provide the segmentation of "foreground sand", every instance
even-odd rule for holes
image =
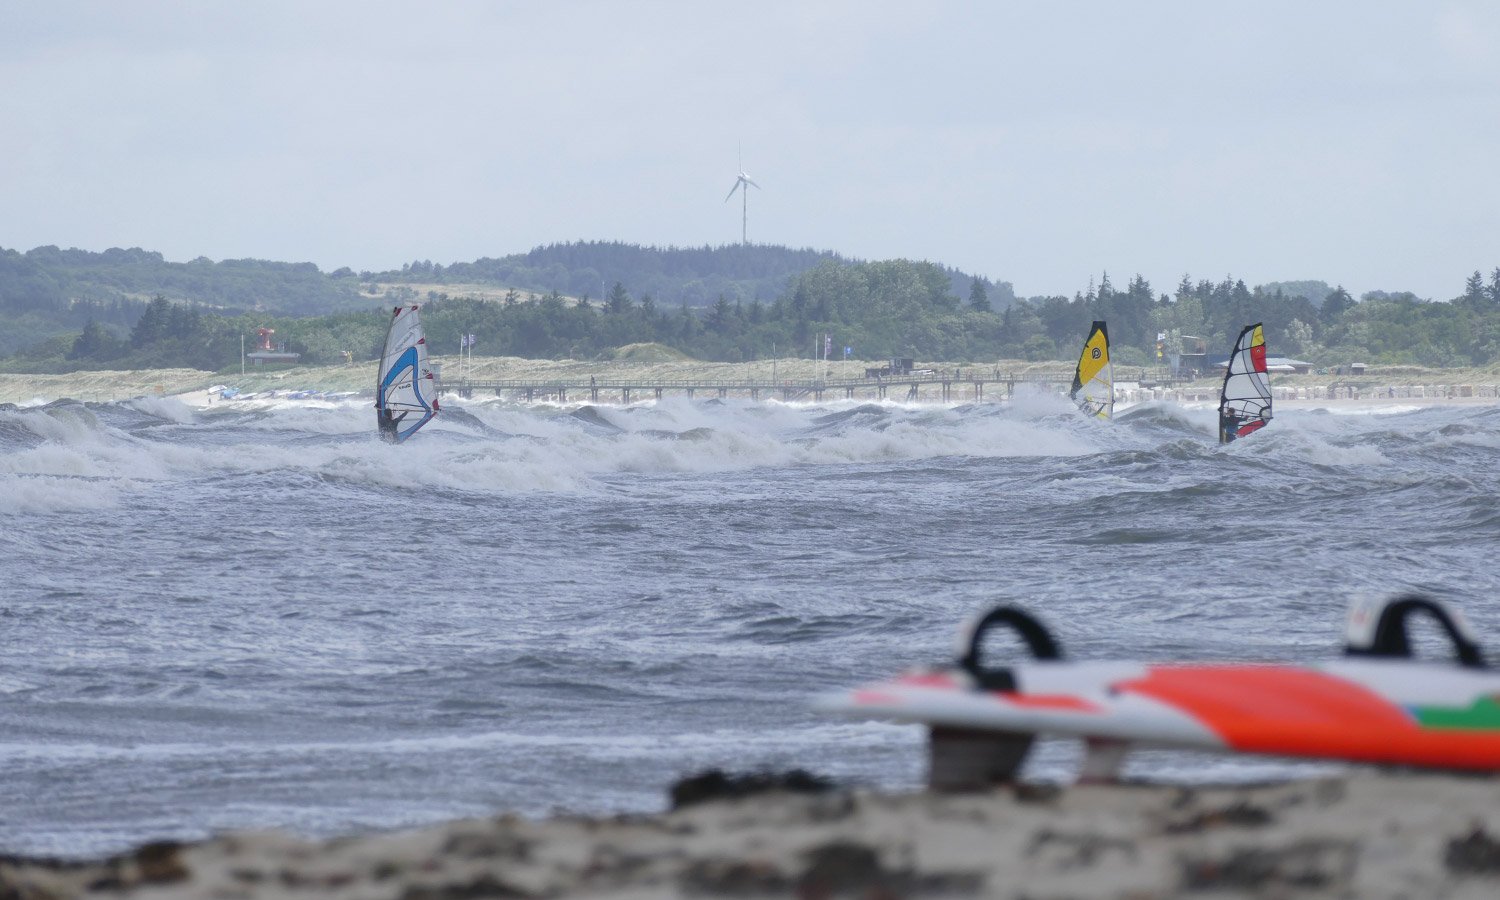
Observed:
[[[537,822],[513,817],[457,822],[415,831],[311,842],[276,833],[234,833],[195,846],[153,845],[107,861],[64,865],[0,858],[0,897],[26,899],[98,896],[145,898],[398,898],[402,900],[497,897],[859,897],[1150,898],[1183,896],[1415,898],[1500,896],[1500,780],[1366,773],[1339,779],[1250,788],[1083,787],[1064,790],[1035,785],[974,795],[882,795],[850,790],[811,795],[780,792],[700,804],[659,815],[602,819],[562,817]]]

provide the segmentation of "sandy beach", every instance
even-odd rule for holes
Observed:
[[[144,898],[399,898],[580,897],[613,898],[710,897],[839,897],[1152,898],[1190,896],[1417,898],[1490,898],[1500,893],[1500,782],[1490,779],[1363,772],[1343,778],[1254,787],[1089,786],[1064,789],[1034,784],[969,795],[882,795],[854,789],[800,795],[781,791],[687,805],[664,814],[607,818],[560,815],[540,821],[507,816],[325,841],[309,841],[276,832],[227,834],[197,845],[154,844],[105,860],[69,863],[15,858],[0,859],[0,897],[34,900],[100,896]]]

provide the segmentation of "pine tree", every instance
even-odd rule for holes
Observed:
[[[168,336],[172,315],[172,305],[161,295],[156,295],[150,302],[133,329],[131,335],[131,344],[138,349],[148,347]]]
[[[1484,305],[1488,299],[1482,274],[1479,270],[1475,270],[1466,280],[1464,293],[1462,299],[1466,302],[1478,306]]]
[[[1334,291],[1325,299],[1320,311],[1320,317],[1326,325],[1331,325],[1336,323],[1341,319],[1345,312],[1354,306],[1354,301],[1342,285],[1338,285]]]
[[[632,301],[623,283],[617,281],[612,288],[608,300],[608,309],[610,313],[618,315],[625,313],[632,307]]]
[[[716,332],[721,332],[725,331],[732,313],[732,309],[724,295],[720,294],[715,304],[711,309],[706,321],[709,330]]]
[[[104,350],[108,341],[108,334],[91,316],[66,357],[71,360],[90,359],[104,359]]]
[[[992,309],[983,281],[976,276],[972,279],[969,297],[969,304],[972,310],[989,313]]]

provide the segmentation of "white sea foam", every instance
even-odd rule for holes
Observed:
[[[180,424],[192,424],[196,418],[194,409],[175,397],[145,396],[128,401],[123,405],[151,416]]]
[[[46,476],[28,477],[0,474],[0,515],[11,515],[108,509],[118,505],[120,493],[133,486],[128,484],[82,480],[75,478]]]
[[[120,490],[137,490],[141,484],[235,473],[304,472],[322,479],[402,489],[425,487],[486,493],[589,490],[599,475],[659,472],[712,473],[795,466],[876,465],[941,458],[1069,457],[1123,450],[1151,450],[1162,446],[1162,431],[1196,433],[1212,446],[1213,412],[1158,400],[1138,406],[1111,423],[1082,418],[1067,398],[1023,389],[1014,403],[952,406],[841,400],[820,404],[670,399],[627,406],[523,405],[492,399],[450,403],[465,416],[441,416],[414,438],[393,448],[374,437],[367,401],[357,398],[250,401],[196,411],[172,399],[144,398],[121,404],[133,412],[191,427],[193,436],[176,429],[119,430],[79,404],[7,414],[44,441],[0,456],[0,473],[57,478],[78,477],[111,483],[79,492],[59,486],[26,488],[26,510],[45,509],[50,490],[59,510],[117,503]],[[1349,420],[1301,410],[1280,414],[1270,428],[1226,448],[1230,454],[1289,455],[1320,466],[1379,466],[1390,461],[1373,442],[1349,441]],[[1487,447],[1496,443],[1485,433],[1431,440]],[[12,510],[21,508],[18,487],[8,501]]]
[[[1224,448],[1226,452],[1276,458],[1293,458],[1321,466],[1387,466],[1391,460],[1374,444],[1361,442],[1339,442],[1332,439],[1338,430],[1330,430],[1315,417],[1301,417],[1281,416],[1265,429],[1245,438],[1233,442]]]

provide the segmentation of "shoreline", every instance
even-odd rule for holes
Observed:
[[[797,897],[1163,897],[1198,892],[1308,897],[1488,897],[1500,890],[1500,779],[1362,771],[1346,776],[1258,786],[1189,787],[1133,784],[1063,788],[1028,783],[974,794],[884,794],[856,788],[797,794],[782,790],[691,804],[661,814],[530,819],[506,814],[409,830],[310,841],[279,832],[234,833],[193,844],[153,843],[107,859],[76,863],[0,856],[0,895],[58,900],[102,893],[140,898],[232,897],[241,900],[314,896],[373,898],[563,897],[632,898],[728,896]]]
[[[187,369],[77,372],[57,375],[0,373],[0,404],[37,405],[62,399],[101,402],[202,393],[219,384],[247,393],[308,391],[374,393],[373,364],[298,367],[268,371],[249,370],[244,376]],[[862,373],[868,361],[833,362],[821,367],[808,360],[782,360],[741,363],[714,363],[691,361],[561,361],[482,356],[462,365],[454,358],[435,357],[449,383],[456,382],[462,368],[474,380],[544,380],[633,379],[807,381],[819,376],[835,378]],[[1411,367],[1391,367],[1391,373],[1376,371],[1356,381],[1340,376],[1280,375],[1272,383],[1276,401],[1290,408],[1379,408],[1392,406],[1489,405],[1500,403],[1500,371],[1473,369],[1411,371]],[[1215,403],[1218,383],[1210,378],[1171,387],[1144,387],[1124,376],[1141,372],[1121,366],[1117,383],[1122,404],[1159,400],[1186,404]],[[1061,377],[1068,364],[1004,360],[986,365],[922,362],[919,367],[1024,374],[1049,373]],[[973,402],[961,388],[950,404]],[[916,402],[940,403],[933,392]],[[987,395],[983,403],[1000,399]]]

